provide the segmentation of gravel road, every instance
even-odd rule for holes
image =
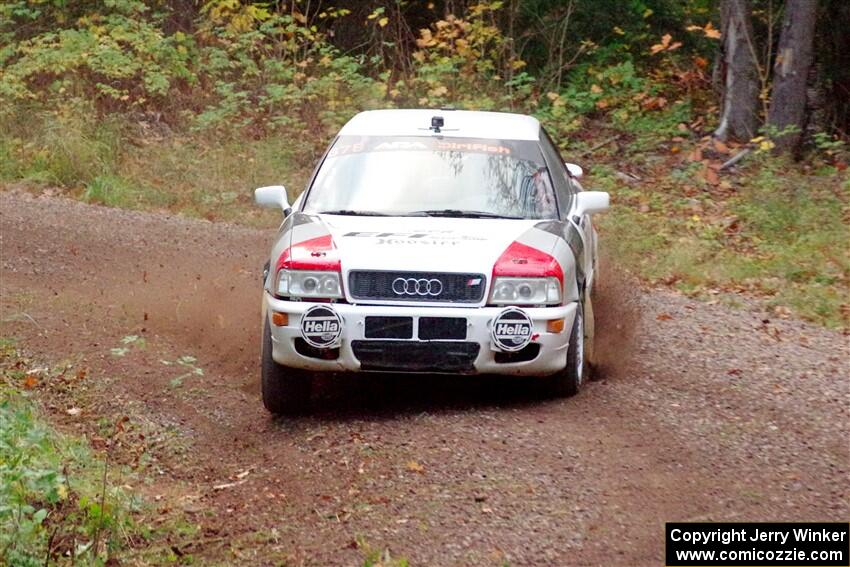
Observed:
[[[67,392],[43,392],[44,405],[61,425],[87,432],[99,416],[128,415],[136,431],[145,433],[146,470],[153,480],[139,490],[200,530],[179,552],[226,562],[359,565],[370,549],[385,550],[418,565],[663,565],[663,522],[693,520],[848,520],[850,516],[850,347],[847,336],[794,320],[773,320],[756,306],[735,310],[622,283],[604,288],[598,306],[605,361],[603,376],[570,400],[541,399],[532,380],[491,378],[345,375],[322,380],[313,416],[276,420],[263,411],[258,394],[260,270],[274,231],[90,206],[68,200],[0,192],[2,336],[15,336],[29,352],[55,365],[67,361],[90,368],[80,416],[66,414]],[[190,354],[204,373],[181,378],[176,360]],[[120,340],[130,334],[145,338],[125,346]],[[121,357],[110,349],[128,348]]]

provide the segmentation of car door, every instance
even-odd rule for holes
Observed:
[[[593,280],[596,248],[592,224],[589,215],[575,216],[575,196],[582,190],[577,181],[572,178],[557,148],[547,133],[542,129],[541,148],[549,169],[553,184],[556,188],[563,235],[573,252],[578,272],[579,285],[590,284]]]

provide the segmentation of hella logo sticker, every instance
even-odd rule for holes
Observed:
[[[342,328],[342,321],[336,311],[329,307],[318,305],[307,309],[302,316],[300,328],[302,337],[310,345],[319,348],[329,348],[338,346]]]
[[[533,324],[529,316],[522,310],[515,308],[507,308],[500,313],[493,321],[491,331],[493,343],[497,348],[505,351],[512,352],[520,350],[529,344],[532,338]]]

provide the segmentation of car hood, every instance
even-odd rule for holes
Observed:
[[[436,217],[364,217],[333,215],[317,215],[332,236],[344,272],[357,269],[370,270],[429,271],[490,273],[495,262],[510,244],[541,221],[533,220],[448,218]]]

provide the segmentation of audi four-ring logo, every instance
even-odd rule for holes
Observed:
[[[443,290],[443,286],[442,282],[436,279],[429,279],[403,278],[399,277],[394,280],[392,284],[392,291],[398,295],[438,296]]]

